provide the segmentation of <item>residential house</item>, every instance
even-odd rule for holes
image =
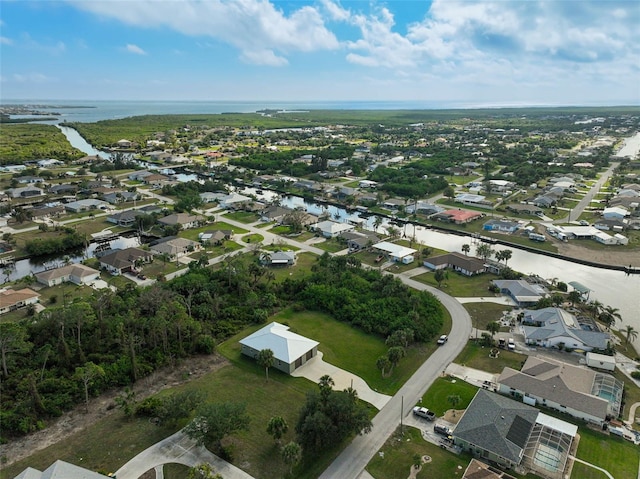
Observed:
[[[620,413],[624,383],[608,374],[592,370],[583,366],[577,366],[552,359],[529,356],[520,371],[505,367],[497,380],[499,393],[510,395],[532,405],[541,405],[601,426],[610,418],[617,418]]]
[[[228,196],[227,193],[221,192],[204,192],[199,194],[199,196],[203,203],[213,203],[218,201],[222,198]]]
[[[120,148],[130,148],[135,144],[131,141],[126,139],[122,139],[116,142],[116,146]]]
[[[146,263],[153,261],[153,253],[137,248],[132,247],[121,250],[116,250],[101,257],[100,262],[101,268],[105,269],[113,275],[119,275],[134,270],[136,265],[136,261],[140,261]]]
[[[90,285],[101,276],[99,271],[82,264],[71,264],[64,266],[34,274],[38,283],[40,283],[46,286],[52,286],[68,282],[71,282],[78,285]]]
[[[266,349],[270,349],[273,353],[274,357],[274,362],[273,367],[286,373],[290,374],[294,371],[317,355],[318,342],[289,331],[289,327],[276,322],[273,322],[246,337],[240,341],[242,354],[254,358],[258,356],[259,352]]]
[[[491,191],[496,192],[504,192],[512,189],[516,186],[514,182],[508,181],[507,180],[491,179],[489,182],[491,186]]]
[[[171,226],[180,225],[183,230],[194,228],[198,227],[201,222],[204,221],[204,217],[197,215],[192,215],[188,213],[176,213],[157,219],[158,223],[164,226]]]
[[[261,221],[268,222],[275,222],[280,224],[286,215],[290,214],[293,210],[290,208],[283,207],[278,205],[269,205],[262,210],[260,214]]]
[[[405,212],[408,214],[414,214],[414,212],[417,214],[427,215],[427,216],[443,212],[446,209],[438,205],[433,204],[426,201],[420,200],[420,201],[407,205]]]
[[[520,224],[517,222],[499,219],[491,219],[483,224],[483,230],[507,233],[513,233],[520,228]]]
[[[540,208],[548,208],[556,204],[557,200],[557,198],[546,195],[541,195],[537,197],[532,201],[533,206],[534,205]]]
[[[340,239],[341,239],[347,242],[347,246],[350,252],[354,252],[366,249],[367,248],[380,241],[379,237],[373,233],[365,232],[347,231],[339,235]]]
[[[167,237],[150,244],[150,251],[157,255],[161,255],[165,254],[172,259],[176,259],[189,254],[200,249],[201,245],[197,242],[188,239],[177,237]]]
[[[381,206],[390,210],[398,210],[404,208],[407,204],[405,200],[400,198],[390,198],[385,200],[384,200]]]
[[[608,333],[600,332],[591,324],[581,322],[572,314],[560,308],[549,307],[537,310],[525,310],[521,327],[526,343],[539,347],[550,347],[590,351],[594,349],[607,349],[610,338]]]
[[[368,180],[360,180],[359,183],[359,187],[362,188],[376,188],[378,185],[378,183],[374,181]]]
[[[539,300],[548,295],[547,290],[542,286],[535,284],[531,284],[524,280],[493,280],[492,284],[499,288],[501,293],[507,295],[512,298],[517,305],[522,307],[535,305]]]
[[[167,176],[159,174],[152,174],[146,176],[142,179],[143,183],[155,187],[160,187],[167,184],[171,181]]]
[[[129,202],[138,199],[139,194],[135,192],[123,191],[113,191],[103,195],[103,199],[111,204],[117,204],[125,202]]]
[[[48,468],[42,472],[30,466],[13,479],[108,479],[108,476],[71,464],[61,460],[58,460]]]
[[[28,175],[26,176],[21,176],[16,178],[19,184],[30,184],[41,183],[44,181],[43,178],[35,176]]]
[[[373,245],[372,248],[384,255],[388,256],[389,260],[395,262],[400,262],[404,264],[411,264],[415,259],[415,254],[417,250],[388,242],[380,242]]]
[[[229,240],[233,237],[233,230],[208,230],[198,234],[199,240],[203,243],[216,244],[220,244],[224,241]]]
[[[162,212],[164,208],[160,205],[156,204],[150,204],[139,208],[136,210],[142,213],[149,214],[157,214]]]
[[[451,223],[460,224],[464,224],[480,218],[484,216],[484,214],[478,212],[465,210],[455,209],[451,209],[443,211],[432,216],[432,218],[442,221]]]
[[[0,315],[13,311],[31,304],[34,304],[38,302],[40,294],[29,288],[24,288],[19,290],[15,290],[10,288],[2,288],[0,291]]]
[[[461,479],[511,479],[511,476],[503,475],[502,471],[498,470],[487,464],[474,458],[472,458],[464,472]]]
[[[226,209],[236,210],[241,209],[253,201],[254,200],[250,197],[235,193],[230,194],[222,197],[218,200],[221,208]]]
[[[624,221],[616,219],[598,219],[594,221],[593,226],[599,230],[608,231],[608,230],[623,231],[628,228],[628,224]]]
[[[486,461],[493,462],[506,469],[514,469],[518,467],[531,470],[534,474],[551,479],[562,479],[567,469],[572,444],[577,432],[577,426],[539,412],[536,408],[480,388],[458,422],[453,434],[454,443],[465,451]]]
[[[296,253],[293,251],[279,251],[275,252],[265,252],[261,253],[260,257],[260,261],[262,265],[269,266],[291,266],[295,264],[296,260]]]
[[[146,216],[145,213],[138,210],[128,210],[112,214],[107,216],[106,221],[123,227],[130,227],[134,225],[138,216]]]
[[[156,174],[156,173],[148,171],[149,170],[138,170],[140,171],[135,171],[131,173],[127,176],[130,181],[142,181],[147,177]]]
[[[78,186],[73,184],[58,184],[56,185],[52,185],[48,190],[49,193],[56,195],[71,195],[75,194],[78,190]]]
[[[536,216],[542,215],[543,211],[540,207],[532,205],[524,204],[508,204],[505,208],[510,211],[517,214],[524,213],[522,214],[538,215]]]
[[[612,207],[604,208],[602,215],[604,219],[610,220],[614,219],[615,220],[622,220],[629,215],[629,211],[625,208],[617,206]]]
[[[445,254],[431,257],[424,260],[423,265],[429,269],[434,270],[450,268],[455,271],[467,276],[471,276],[483,273],[487,270],[485,263],[480,259],[476,257],[468,256],[455,252]]]
[[[338,223],[330,220],[326,220],[321,222],[310,225],[311,229],[321,234],[326,238],[334,238],[345,232],[351,231],[355,230],[355,225],[344,223]]]
[[[60,204],[55,204],[51,206],[46,206],[34,207],[29,210],[33,219],[40,219],[53,217],[57,217],[65,213],[65,208]]]
[[[460,203],[467,205],[483,208],[492,209],[493,207],[492,203],[486,199],[486,197],[482,195],[466,193],[462,193],[455,196],[454,201]]]
[[[82,200],[74,201],[64,204],[64,206],[67,211],[75,213],[99,209],[107,209],[111,206],[106,202],[101,200],[93,199],[84,199]]]
[[[40,168],[47,168],[54,167],[58,165],[62,165],[65,163],[61,161],[54,159],[41,159],[36,162],[37,166]]]
[[[5,191],[10,197],[15,199],[20,198],[31,198],[45,195],[44,194],[44,190],[38,187],[32,185],[28,185],[30,186],[9,189]]]

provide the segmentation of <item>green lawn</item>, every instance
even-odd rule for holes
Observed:
[[[640,457],[640,449],[632,443],[616,436],[608,436],[584,427],[579,427],[580,441],[577,453],[577,457],[585,461],[601,467],[611,473],[615,479],[637,479],[638,469]],[[583,479],[598,479],[602,477],[601,473],[592,468],[584,469],[580,468],[586,475],[578,475],[572,474],[572,477]]]
[[[500,350],[500,355],[496,358],[489,358],[489,348],[485,347],[474,341],[469,341],[461,353],[457,357],[454,362],[458,364],[464,365],[494,374],[501,373],[505,366],[519,371],[528,356],[506,350]]]
[[[316,262],[318,257],[312,253],[304,252],[297,255],[296,263],[294,266],[286,267],[273,267],[269,269],[273,272],[276,281],[283,281],[287,278],[296,279],[300,279],[309,275],[311,266]],[[294,250],[293,246],[287,248]],[[268,246],[264,249],[270,249]]]
[[[486,330],[489,322],[500,320],[504,312],[512,309],[511,307],[496,303],[486,302],[475,302],[473,303],[466,303],[462,305],[469,313],[471,317],[473,327],[479,329]],[[508,330],[508,327],[503,330]]]
[[[264,236],[261,235],[256,233],[257,234],[252,234],[246,235],[242,237],[242,241],[246,243],[260,243],[264,240]]]
[[[461,380],[453,378],[438,378],[423,396],[422,401],[418,404],[436,412],[437,416],[442,416],[448,410],[453,408],[446,398],[450,395],[460,395],[461,401],[456,407],[457,410],[466,409],[469,404],[477,392],[478,388]]]
[[[231,212],[225,214],[225,216],[233,220],[247,224],[254,223],[260,219],[259,215],[251,212],[241,211]]]
[[[313,246],[321,249],[328,252],[333,253],[343,250],[347,248],[346,244],[335,239],[328,239],[318,243],[314,243]]]
[[[417,479],[427,479],[452,478],[461,477],[462,473],[468,464],[471,457],[465,454],[457,455],[446,451],[435,445],[424,440],[419,429],[405,426],[403,435],[399,435],[399,430],[392,434],[378,453],[370,461],[366,469],[375,479],[405,479],[409,476],[412,463],[416,454],[421,456],[428,455],[432,461],[423,465],[422,470],[417,474]]]
[[[180,231],[179,236],[194,241],[199,241],[198,234],[205,231],[214,230],[232,230],[234,234],[244,234],[249,232],[248,230],[231,225],[221,221],[198,228],[196,228]]]
[[[491,280],[498,279],[497,275],[490,273],[485,273],[469,277],[449,270],[447,272],[448,277],[442,282],[440,289],[450,295],[457,297],[486,297],[493,294],[488,291]],[[412,278],[418,281],[431,286],[438,287],[438,283],[435,281],[434,272],[427,272]]]

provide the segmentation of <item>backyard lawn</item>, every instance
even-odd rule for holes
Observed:
[[[615,436],[608,436],[584,427],[579,427],[580,441],[577,453],[578,458],[607,470],[616,479],[637,479],[640,457],[640,449],[631,442]],[[580,465],[578,474],[574,471],[572,477],[583,479],[599,479],[603,477],[599,471]]]
[[[422,406],[434,411],[438,416],[442,416],[448,410],[453,408],[447,399],[449,395],[457,395],[462,399],[456,406],[457,410],[465,409],[469,404],[477,392],[478,388],[464,381],[453,378],[438,378],[423,396],[422,400],[418,405]]]
[[[235,212],[230,212],[225,214],[225,216],[233,220],[243,223],[248,224],[253,223],[259,220],[260,218],[258,215],[252,212],[240,211]]]
[[[474,302],[472,303],[464,303],[463,306],[469,313],[471,317],[473,327],[482,330],[486,330],[488,322],[498,321],[502,318],[504,311],[508,311],[512,309],[511,307],[496,303],[486,302]],[[501,328],[501,331],[507,331],[509,328]]]

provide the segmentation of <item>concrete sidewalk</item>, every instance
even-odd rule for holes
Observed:
[[[445,370],[445,374],[458,378],[476,386],[481,387],[490,383],[494,384],[498,375],[493,374],[454,363],[450,363]]]
[[[343,390],[351,387],[357,391],[359,398],[371,404],[379,410],[391,399],[391,396],[385,395],[372,390],[363,379],[349,372],[323,361],[322,356],[322,352],[319,351],[317,355],[299,368],[294,371],[291,375],[295,377],[304,377],[318,384],[321,377],[325,375],[329,375],[335,383],[334,390]]]

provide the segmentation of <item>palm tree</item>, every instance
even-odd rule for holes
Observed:
[[[629,325],[627,325],[623,332],[626,336],[626,340],[625,345],[628,345],[629,341],[634,341],[636,340],[638,336],[638,332],[633,326]]]
[[[594,318],[598,318],[601,313],[604,306],[600,301],[596,300],[593,300],[589,305],[589,309],[590,309],[592,313]]]
[[[270,367],[273,366],[274,360],[274,352],[270,349],[262,349],[258,354],[256,358],[259,365],[265,368],[267,382],[269,378],[268,373]]]
[[[500,328],[500,324],[496,321],[492,321],[487,324],[487,329],[491,334],[492,340],[496,332],[498,332]]]
[[[459,395],[451,394],[453,395],[448,395],[447,400],[451,405],[453,410],[455,410],[456,406],[461,402],[461,398]],[[455,416],[455,411],[453,412],[454,416]]]
[[[622,319],[618,309],[611,306],[605,306],[600,314],[599,319],[607,326],[607,330],[610,330],[611,327],[615,325],[617,319],[622,321]]]
[[[463,244],[461,248],[463,253],[467,256],[471,249],[469,244]]]

